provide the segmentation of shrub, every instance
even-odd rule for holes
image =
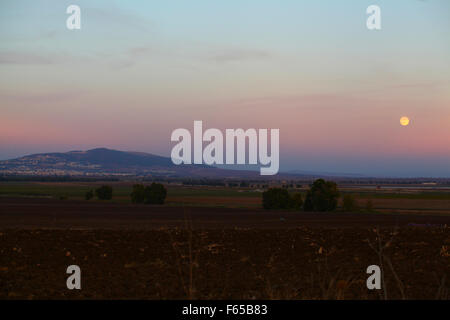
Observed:
[[[270,189],[264,192],[263,193],[263,205],[264,209],[287,209],[292,205],[291,198],[287,190],[282,188],[270,188]]]
[[[339,195],[339,192],[336,183],[331,181],[326,181],[322,179],[317,179],[311,186],[306,195],[304,206],[304,211],[317,211],[321,212],[328,211],[332,211],[336,209]]]
[[[342,205],[344,211],[349,212],[357,211],[358,210],[358,206],[356,201],[354,197],[352,195],[348,194],[346,194],[345,196],[344,194]]]
[[[165,199],[167,195],[167,191],[163,184],[157,183],[153,183],[149,186],[146,186],[144,192],[144,203],[149,204],[164,204]]]
[[[295,210],[301,210],[303,206],[303,201],[301,193],[295,193],[291,196],[292,202],[292,208]]]
[[[92,199],[94,196],[94,191],[92,190],[90,190],[86,192],[85,195],[85,199],[88,200]]]
[[[145,189],[144,185],[140,184],[137,184],[133,185],[133,190],[130,196],[131,196],[131,201],[134,203],[144,203],[145,199]]]
[[[290,195],[287,189],[283,188],[271,188],[263,193],[263,209],[288,209],[301,210],[303,202],[302,197],[300,193],[296,193],[292,195]]]
[[[112,199],[112,194],[113,190],[111,186],[103,185],[95,190],[95,193],[99,200],[108,200]]]
[[[157,204],[164,204],[165,199],[167,194],[167,190],[162,184],[158,183],[153,183],[149,186],[145,186],[141,184],[137,184],[133,186],[133,190],[131,194],[131,199],[133,203]]]

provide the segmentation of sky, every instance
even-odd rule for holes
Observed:
[[[353,1],[249,0],[95,1],[73,0],[5,0],[0,3],[0,160],[41,152],[61,152],[99,147],[148,152],[169,157],[173,144],[170,140],[171,132],[179,127],[193,130],[193,120],[202,120],[205,128],[280,128],[280,170],[324,171],[382,176],[415,177],[450,177],[450,0]],[[66,7],[76,3],[81,9],[81,30],[66,29]],[[368,30],[366,8],[374,3],[381,8],[381,30]],[[399,118],[407,115],[412,122],[406,127],[400,126]]]

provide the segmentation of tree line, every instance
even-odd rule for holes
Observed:
[[[307,191],[304,201],[301,192],[291,193],[285,188],[271,188],[264,192],[263,193],[263,208],[268,210],[273,209],[279,209],[302,210],[310,212],[319,212],[334,211],[338,206],[338,201],[340,194],[336,183],[332,181],[327,181],[323,179],[316,179]],[[343,210],[348,212],[360,210],[354,196],[346,193],[343,197],[342,206]],[[371,200],[367,200],[366,207],[367,211],[373,211],[373,205]]]
[[[132,203],[153,204],[164,204],[167,194],[167,190],[162,184],[158,183],[153,183],[150,185],[134,184],[130,195]],[[92,199],[95,195],[99,200],[111,200],[113,195],[113,188],[108,185],[103,185],[101,187],[87,191],[85,195],[85,199],[88,200]]]
[[[262,204],[263,208],[268,210],[275,209],[315,212],[323,212],[336,210],[338,206],[338,201],[341,194],[335,182],[322,179],[316,179],[310,186],[304,198],[300,192],[290,193],[287,188],[270,188],[262,193]],[[130,196],[132,203],[141,204],[156,204],[160,205],[164,204],[167,194],[167,189],[163,184],[154,182],[149,185],[139,184],[134,184]],[[96,197],[100,200],[111,200],[113,195],[113,188],[108,185],[102,185],[101,187],[89,190],[85,195],[85,199],[89,200]],[[360,210],[354,197],[350,194],[344,194],[342,198],[342,209],[347,212]],[[366,207],[366,211],[372,211],[373,205],[371,200],[367,200]]]

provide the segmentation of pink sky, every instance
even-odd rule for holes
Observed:
[[[87,1],[79,1],[86,18],[81,31],[70,32],[58,23],[65,4],[36,6],[19,1],[0,9],[0,34],[4,40],[0,45],[0,160],[37,152],[65,151],[98,147],[143,151],[168,156],[171,150],[170,133],[177,128],[192,128],[194,120],[202,120],[206,128],[280,128],[281,169],[340,171],[382,175],[415,176],[419,175],[450,176],[450,9],[449,2],[381,2],[385,18],[382,31],[372,33],[365,28],[365,5],[345,0],[341,6],[329,0],[322,3],[294,2],[282,7],[268,1],[250,2],[241,6],[240,15],[232,15],[237,4],[232,1],[213,5],[197,0],[187,7],[180,2],[179,12],[163,5],[93,4]],[[409,116],[412,122],[407,128],[399,125],[400,116]]]

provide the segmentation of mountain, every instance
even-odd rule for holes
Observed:
[[[206,165],[175,165],[170,158],[147,153],[122,151],[103,148],[97,148],[85,151],[73,151],[62,153],[45,153],[28,155],[16,159],[0,161],[0,175],[40,176],[151,176],[169,178],[175,178],[180,177],[220,179],[228,178],[233,179],[297,179],[317,176],[355,177],[359,175],[300,171],[292,171],[281,173],[275,176],[260,176],[259,171],[259,166],[241,165],[223,165],[215,167]]]
[[[204,165],[174,165],[170,158],[160,156],[147,153],[121,151],[104,148],[98,148],[85,151],[72,151],[64,153],[46,153],[29,155],[15,159],[10,160],[0,161],[0,174],[7,175],[68,175],[72,176],[97,175],[144,175],[170,177],[198,177],[219,178],[258,177],[260,173],[251,171],[244,171],[226,170]]]
[[[367,177],[366,175],[353,173],[338,173],[334,172],[316,171],[293,170],[292,170],[284,172],[287,174],[294,175],[299,175],[313,177],[330,177],[351,178],[362,178]]]

